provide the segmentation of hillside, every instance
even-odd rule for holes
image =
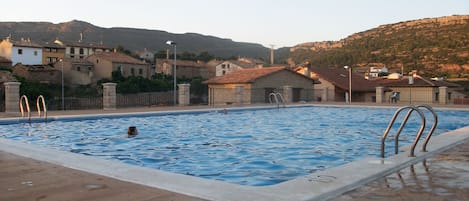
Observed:
[[[331,41],[304,43],[291,48],[290,51],[290,61],[297,63],[301,63],[307,61],[311,62],[313,66],[333,66],[340,67],[345,65],[358,66],[386,66],[395,72],[418,70],[420,74],[431,76],[469,77],[469,15],[451,16],[436,18],[429,18],[379,26],[379,27],[366,31],[354,34],[346,38],[339,41]]]
[[[47,41],[52,41],[57,38],[66,41],[79,41],[81,32],[83,37],[83,41],[93,42],[97,43],[102,41],[105,46],[112,47],[116,47],[120,45],[132,51],[142,50],[145,48],[150,51],[156,52],[168,48],[165,42],[169,40],[176,41],[178,45],[177,52],[185,52],[198,53],[206,51],[215,56],[222,57],[237,57],[239,56],[257,58],[261,58],[268,61],[269,50],[261,45],[252,43],[237,42],[227,39],[193,33],[177,34],[169,33],[164,31],[140,29],[128,28],[106,28],[98,27],[86,22],[74,20],[69,22],[55,24],[47,22],[0,22],[0,40],[10,35],[15,40],[22,38],[30,38],[34,41],[46,42]]]

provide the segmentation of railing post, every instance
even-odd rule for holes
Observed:
[[[106,110],[115,110],[116,108],[116,83],[103,83],[103,109]]]
[[[5,84],[4,82],[5,90],[5,112],[8,113],[19,113],[19,109],[20,91],[20,82],[6,82]]]
[[[178,92],[179,98],[178,98],[180,107],[181,106],[185,106],[190,105],[190,84],[178,84]]]

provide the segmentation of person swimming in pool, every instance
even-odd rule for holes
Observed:
[[[136,137],[134,136],[138,135],[138,131],[136,127],[137,126],[130,126],[129,128],[128,126],[128,131],[127,133],[128,137]]]

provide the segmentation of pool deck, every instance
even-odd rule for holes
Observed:
[[[6,151],[0,151],[0,200],[141,200],[204,200],[204,199],[147,186],[120,180],[99,174],[95,174],[50,163],[10,153]],[[358,188],[339,196],[333,196],[332,200],[336,201],[347,200],[385,200],[389,201],[400,200],[469,200],[469,142],[466,138],[464,141],[451,148],[435,154],[421,162],[415,164],[393,172],[388,175],[366,183]],[[97,110],[63,111],[49,111],[48,116],[120,113],[197,109],[206,109],[211,107],[203,106],[194,107],[162,107],[140,108],[128,108],[109,111]],[[0,113],[0,118],[16,117],[21,116],[17,113],[13,114]],[[332,197],[323,197],[327,200]],[[468,110],[468,106],[462,109]],[[222,200],[231,200],[227,198]],[[448,106],[452,108],[456,106]]]

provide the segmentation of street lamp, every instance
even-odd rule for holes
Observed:
[[[174,83],[173,88],[173,105],[176,106],[176,43],[173,41],[167,41],[166,44],[174,47],[174,55],[173,72],[173,85]]]
[[[351,70],[352,68],[348,66],[344,66],[345,69],[348,69],[349,73],[349,89],[348,102],[351,103],[352,101],[352,80],[351,76],[352,76]]]
[[[62,110],[64,110],[64,71],[63,73],[64,69],[63,59],[60,59],[61,65],[61,94],[62,106]]]

